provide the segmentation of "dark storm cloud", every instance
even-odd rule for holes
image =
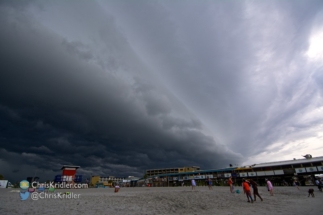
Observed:
[[[319,137],[319,127],[323,118],[317,112],[322,106],[322,98],[316,98],[321,88],[315,84],[319,81],[320,71],[316,70],[321,64],[309,62],[305,55],[309,47],[309,40],[314,28],[322,26],[322,1],[316,1],[283,1],[263,1],[259,2],[243,1],[230,1],[225,3],[218,1],[191,2],[177,1],[160,1],[159,4],[147,1],[143,4],[135,4],[112,1],[112,4],[106,4],[102,0],[102,6],[114,16],[116,21],[126,33],[128,39],[136,51],[141,55],[144,62],[151,65],[171,91],[187,105],[212,132],[218,141],[241,153],[247,157],[256,155],[266,151],[269,145],[279,142],[284,142],[284,146],[292,145],[296,141],[304,141],[308,138]],[[312,150],[309,146],[318,141],[311,141],[307,143],[307,149],[320,156],[320,153]]]
[[[224,167],[231,163],[247,163],[263,162],[283,154],[287,149],[289,153],[307,153],[313,143],[306,138],[319,138],[322,103],[322,78],[320,61],[309,59],[306,54],[310,45],[309,38],[321,28],[322,1],[264,1],[258,2],[236,1],[190,1],[68,1],[54,2],[32,1],[25,3],[2,1],[0,5],[0,56],[2,60],[0,78],[0,168],[7,177],[24,178],[28,175],[37,174],[44,178],[52,179],[63,164],[82,165],[80,172],[85,175],[143,175],[144,170],[149,168],[200,165],[202,169]]]
[[[107,15],[106,22],[94,30],[93,47],[84,42],[62,37],[48,26],[41,24],[29,11],[35,8],[26,8],[23,12],[11,6],[1,5],[0,25],[2,30],[0,37],[1,45],[0,56],[3,61],[1,65],[0,106],[1,169],[7,177],[24,177],[35,174],[49,178],[58,173],[62,164],[73,164],[82,166],[81,172],[87,175],[93,174],[120,175],[128,174],[142,176],[146,168],[192,165],[200,165],[208,168],[226,165],[230,162],[239,160],[239,156],[204,133],[202,123],[150,73],[149,69],[141,62],[122,35],[114,26],[113,20]],[[95,4],[89,8],[99,13],[103,13]],[[81,9],[73,14],[76,18],[80,13]],[[19,171],[9,171],[17,168]]]

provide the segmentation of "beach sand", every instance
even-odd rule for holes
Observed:
[[[19,189],[0,189],[0,214],[105,214],[130,215],[141,214],[183,214],[187,215],[194,214],[206,214],[229,215],[237,214],[241,215],[258,214],[280,214],[289,215],[301,214],[316,215],[323,214],[323,193],[318,191],[317,187],[312,187],[315,191],[315,198],[308,197],[307,190],[311,187],[300,187],[300,192],[294,187],[274,187],[274,196],[270,196],[265,187],[259,187],[259,192],[265,201],[261,202],[257,197],[257,201],[253,203],[249,203],[240,186],[235,188],[243,192],[239,193],[231,194],[228,187],[213,187],[213,190],[209,190],[208,187],[196,187],[196,191],[192,191],[190,187],[137,187],[135,188],[121,188],[119,192],[114,194],[114,188],[98,188],[82,189],[56,190],[55,193],[68,191],[79,195],[79,199],[46,199],[32,200],[31,197],[24,201],[20,200],[19,193]]]

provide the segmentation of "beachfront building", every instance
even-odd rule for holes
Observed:
[[[133,176],[127,176],[129,177],[125,177],[120,184],[120,186],[125,187],[133,187],[136,182],[141,178]]]
[[[200,169],[200,167],[196,166],[192,166],[188,167],[184,167],[168,168],[152,169],[146,170],[146,175],[148,176],[152,176],[162,174],[182,173],[187,172],[192,172],[199,171]]]
[[[192,172],[184,172],[176,173],[162,174],[149,177],[145,180],[146,185],[148,183],[147,182],[153,186],[175,186],[190,185],[192,179],[195,179],[198,185],[206,185],[208,178],[212,180],[214,185],[221,185],[225,183],[224,180],[229,177],[230,173],[236,168],[232,167],[230,168],[216,169],[204,170],[200,170]]]
[[[248,167],[252,168],[243,170],[237,169],[234,171],[238,173],[243,177],[258,178],[270,178],[277,185],[283,181],[290,185],[291,185],[293,180],[296,179],[300,182],[300,184],[304,186],[307,185],[312,185],[312,180],[308,179],[314,179],[316,174],[323,174],[323,157],[314,157],[314,158],[310,155],[304,155],[305,159],[296,159],[284,161],[272,162],[257,164]]]
[[[306,154],[305,159],[296,159],[284,161],[272,162],[236,167],[225,168],[221,169],[201,170],[197,170],[189,172],[173,172],[171,173],[153,174],[161,171],[154,170],[150,173],[147,178],[138,180],[137,186],[144,186],[148,184],[152,186],[173,186],[190,185],[190,180],[195,179],[198,185],[206,185],[206,180],[210,178],[213,182],[213,185],[227,185],[227,178],[232,177],[236,185],[241,185],[242,178],[251,178],[261,185],[265,185],[265,178],[270,179],[274,185],[291,185],[293,180],[297,180],[303,186],[312,184],[316,174],[323,174],[323,156],[319,157],[313,157]]]
[[[122,182],[123,182],[124,178],[112,176],[93,176],[91,177],[90,186],[94,186],[98,184],[103,184],[105,186],[112,186],[114,184],[118,184]]]

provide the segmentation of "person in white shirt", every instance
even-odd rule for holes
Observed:
[[[192,186],[192,190],[195,190],[196,184],[195,180],[193,178],[191,182]]]
[[[118,192],[120,188],[118,184],[117,186],[116,184],[114,192],[117,193]]]

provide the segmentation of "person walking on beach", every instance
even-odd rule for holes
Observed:
[[[256,201],[256,196],[258,196],[261,200],[262,201],[263,201],[262,197],[259,195],[258,188],[258,184],[256,182],[251,179],[249,181],[252,186],[253,190],[254,197],[254,201]]]
[[[193,178],[191,182],[192,186],[192,190],[195,190],[196,184],[196,182]]]
[[[315,182],[320,192],[322,192],[322,186],[320,181],[318,177]]]
[[[120,187],[121,186],[117,185],[116,184],[114,192],[116,193],[119,192]]]
[[[294,186],[299,190],[300,190],[298,186],[298,184],[297,180],[294,180],[293,185]]]
[[[230,192],[233,193],[233,184],[232,177],[229,177],[228,182],[230,188]]]
[[[273,196],[273,186],[271,182],[267,179],[265,179],[267,184],[268,191],[269,191],[271,196]]]
[[[208,177],[207,181],[209,189],[210,190],[214,189],[212,187],[212,180]]]
[[[247,180],[243,178],[242,180],[243,180],[242,186],[245,194],[246,194],[248,202],[250,202],[251,199],[251,203],[253,203],[253,200],[251,195],[250,186]],[[250,200],[249,199],[250,197]]]

